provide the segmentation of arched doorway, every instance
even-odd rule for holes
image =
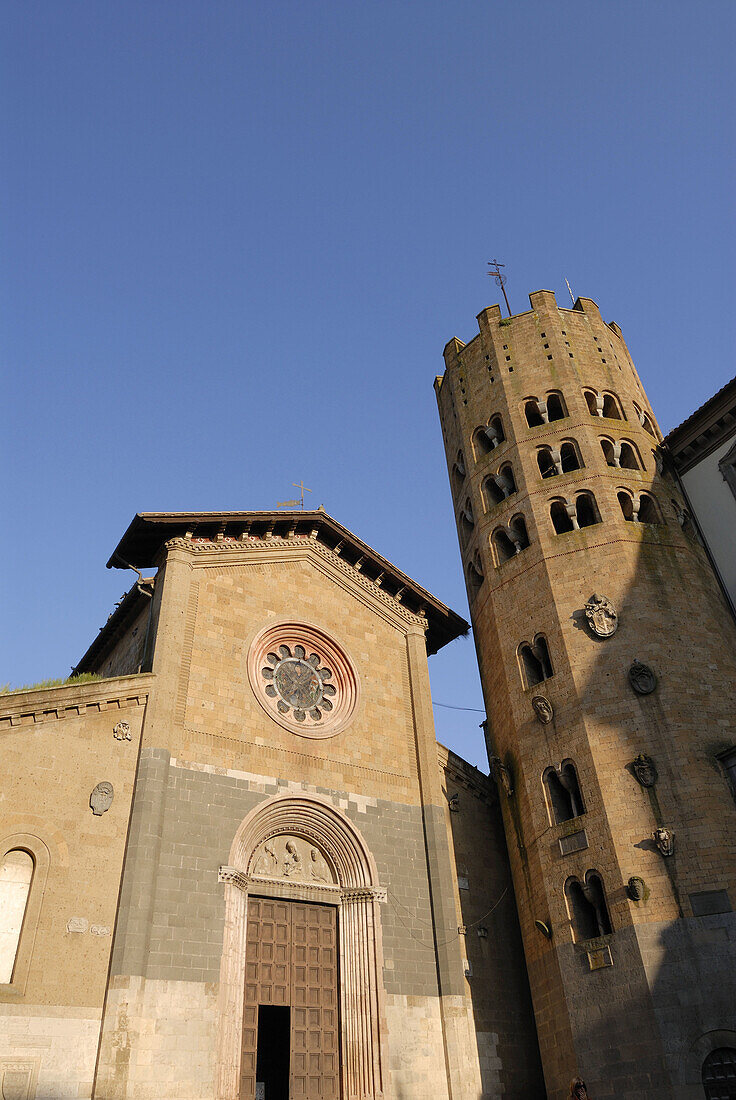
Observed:
[[[702,1083],[707,1100],[736,1100],[736,1048],[726,1047],[721,1047],[711,1051],[704,1060],[702,1068]]]
[[[311,1100],[311,1087],[318,1096],[331,1089],[344,1100],[384,1097],[384,1022],[381,985],[382,959],[379,902],[385,896],[378,883],[374,860],[353,824],[328,801],[312,796],[281,796],[262,803],[244,819],[231,845],[229,865],[220,868],[220,879],[225,885],[225,928],[221,968],[217,1076],[217,1100],[254,1100],[260,1035],[262,1072],[273,1049],[289,1041],[291,1088]],[[308,1015],[310,1027],[312,1086],[301,1069],[309,1062],[301,1029]],[[315,948],[311,978],[304,978],[305,955],[302,948],[310,937]],[[336,996],[335,1012],[328,1011],[332,987]]]

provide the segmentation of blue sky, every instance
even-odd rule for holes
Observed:
[[[271,508],[301,477],[329,512],[462,614],[468,614],[432,384],[449,337],[471,338],[479,310],[499,299],[485,265],[494,256],[506,261],[512,309],[525,310],[529,291],[549,287],[566,303],[565,278],[621,326],[665,432],[733,376],[735,5],[729,2],[557,3],[215,2],[9,2],[0,11],[3,295],[5,534],[2,547],[5,626],[0,644],[0,683],[19,684],[69,672],[132,579],[103,565],[135,511]],[[459,706],[482,707],[472,639],[458,641],[430,662],[435,700]],[[476,763],[485,762],[476,713],[436,709],[438,737]]]

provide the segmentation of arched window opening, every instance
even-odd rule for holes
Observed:
[[[576,529],[577,518],[573,519],[570,513],[570,509],[566,502],[562,500],[554,500],[550,506],[550,515],[554,529],[556,534],[560,534],[570,532]],[[572,510],[574,516],[574,507]]]
[[[567,413],[562,396],[556,392],[552,392],[547,395],[546,401],[548,418],[549,422],[557,421],[566,417]]]
[[[601,446],[606,462],[609,467],[618,467],[619,461],[614,442],[606,438],[602,438],[600,441]]]
[[[477,462],[494,449],[494,443],[489,436],[485,427],[479,427],[474,431],[472,439],[473,451],[475,461]]]
[[[638,470],[642,468],[641,461],[639,457],[638,452],[634,445],[626,441],[622,441],[620,445],[620,455],[619,464],[621,468]]]
[[[540,409],[540,402],[535,398],[530,398],[525,402],[524,409],[528,427],[537,427],[544,424],[545,420]]]
[[[510,464],[505,464],[499,471],[496,481],[500,481],[502,487],[505,491],[505,495],[509,496],[516,492],[517,488],[514,475],[513,470]]]
[[[535,655],[531,646],[525,643],[520,647],[519,654],[521,664],[523,687],[529,688],[541,683],[545,678],[542,662]]]
[[[479,556],[476,554],[472,562],[468,564],[467,570],[468,586],[470,598],[473,599],[482,585],[484,578],[482,567]]]
[[[517,551],[514,543],[503,528],[498,528],[493,532],[492,539],[492,544],[494,552],[494,558],[496,567],[497,567],[514,557]]]
[[[561,472],[554,458],[552,448],[542,448],[537,451],[537,462],[542,478],[545,479],[556,476]]]
[[[544,673],[544,680],[553,676],[553,670],[546,639],[544,635],[538,634],[533,641],[532,652],[540,662]]]
[[[630,494],[624,491],[620,491],[616,494],[618,499],[624,519],[629,522],[633,522],[635,520],[634,509],[634,503]]]
[[[485,502],[488,509],[495,507],[504,500],[506,495],[503,488],[498,482],[496,475],[492,475],[485,479],[483,483],[483,493]]]
[[[620,408],[616,398],[610,392],[603,395],[602,417],[610,419],[622,419]]]
[[[467,499],[461,511],[459,518],[459,522],[461,542],[464,547],[472,536],[474,525],[474,520],[471,503],[469,499]]]
[[[654,499],[646,493],[641,493],[639,499],[638,519],[640,523],[655,524],[660,524],[662,520],[659,509]]]
[[[526,523],[523,515],[517,515],[512,518],[509,525],[509,529],[510,537],[515,547],[517,553],[527,548],[530,544]]]
[[[601,519],[593,493],[586,492],[578,496],[576,500],[576,514],[578,526],[582,528],[600,523]]]
[[[720,1047],[710,1052],[704,1060],[702,1068],[702,1079],[706,1100],[736,1100],[736,1048],[726,1047]]]
[[[649,416],[641,407],[634,403],[634,407],[641,426],[652,436],[656,438],[656,432],[653,424]]]
[[[546,769],[543,778],[547,794],[547,800],[551,823],[558,824],[578,817],[585,812],[575,767],[572,761],[566,761],[561,765]]]
[[[501,417],[498,415],[494,415],[491,419],[488,426],[487,434],[492,433],[490,437],[495,439],[495,446],[497,446],[504,442],[506,438]]]
[[[598,397],[597,393],[595,391],[585,390],[584,394],[590,415],[598,417],[602,415],[603,403],[603,399]]]
[[[11,984],[34,871],[34,859],[28,852],[22,849],[11,849],[4,857],[0,866],[0,984]]]
[[[564,473],[574,471],[582,468],[582,463],[575,444],[571,441],[564,441],[560,448],[560,456],[562,472]]]
[[[610,934],[612,929],[601,878],[596,872],[587,871],[584,883],[575,878],[567,879],[564,890],[571,922],[574,942],[579,942]]]
[[[462,450],[459,450],[451,471],[451,477],[454,493],[458,494],[462,489],[466,473],[466,469]]]

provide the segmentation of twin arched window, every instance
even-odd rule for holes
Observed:
[[[599,393],[594,390],[587,389],[583,391],[590,415],[610,419],[625,419],[618,396],[610,392],[605,392]]]
[[[484,574],[480,555],[476,552],[472,560],[468,565],[466,570],[468,583],[468,590],[470,599],[474,599],[482,584],[484,579]]]
[[[560,391],[549,391],[544,398],[529,397],[524,400],[524,410],[528,426],[535,427],[565,418],[568,414]]]
[[[643,469],[643,464],[635,444],[625,440],[614,440],[604,437],[600,441],[602,450],[608,466],[618,468],[638,470]]]
[[[467,497],[462,507],[458,518],[461,546],[466,546],[473,532],[475,522],[471,502]]]
[[[495,529],[491,537],[491,543],[494,560],[494,564],[497,568],[529,546],[530,542],[524,517],[520,513],[511,519],[507,528],[499,527]]]
[[[490,510],[517,491],[512,465],[508,463],[499,468],[498,474],[490,475],[483,483],[483,495],[486,508]]]
[[[663,522],[660,510],[653,497],[647,493],[632,493],[627,490],[621,489],[616,493],[625,521],[653,524],[659,524]]]
[[[553,500],[550,505],[550,516],[556,534],[561,534],[587,527],[602,522],[594,495],[589,490],[578,494],[573,502],[560,498]]]
[[[613,930],[610,918],[602,880],[598,872],[589,869],[582,880],[575,877],[570,878],[565,882],[564,890],[574,941],[579,942],[610,934]]]
[[[523,686],[526,690],[552,677],[554,673],[546,639],[542,634],[537,634],[532,643],[522,642],[518,648],[518,658]]]
[[[464,458],[463,451],[459,449],[451,470],[451,477],[453,489],[456,495],[460,493],[465,480],[466,472],[465,462]]]
[[[568,472],[580,469],[584,467],[576,442],[572,440],[565,440],[560,444],[559,448],[551,446],[540,447],[537,451],[537,462],[542,478],[547,479]]]
[[[657,434],[650,416],[636,403],[634,403],[634,408],[641,425],[652,437],[657,438]]]
[[[474,458],[476,462],[489,453],[506,440],[502,421],[500,415],[494,415],[487,425],[478,427],[473,434],[472,441]]]
[[[575,818],[586,812],[579,785],[576,768],[572,760],[564,760],[560,765],[547,768],[543,776],[548,812],[551,824],[558,824]]]

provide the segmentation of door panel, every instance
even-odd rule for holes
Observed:
[[[291,1008],[290,1075],[289,1100],[339,1100],[338,969],[337,921],[335,907],[267,899],[249,898],[246,938],[245,1002],[243,1023],[240,1100],[253,1100],[255,1093],[258,1021],[258,1005],[283,1005]]]

